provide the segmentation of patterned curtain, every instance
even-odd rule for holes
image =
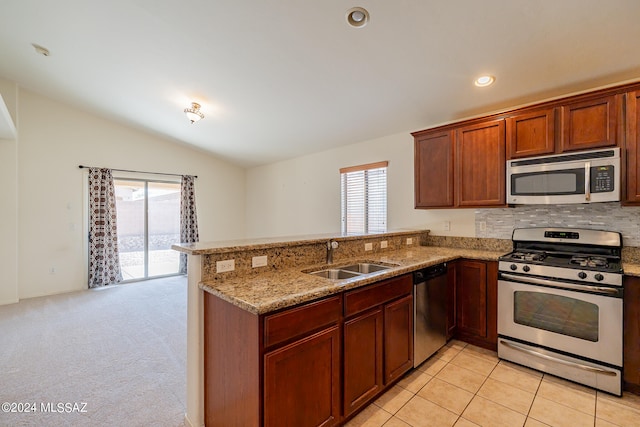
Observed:
[[[88,284],[89,288],[101,287],[122,281],[122,277],[118,250],[116,218],[115,191],[111,169],[89,168],[89,213],[90,217],[89,242],[89,275]]]
[[[196,207],[195,189],[194,184],[195,180],[193,176],[184,175],[181,180],[181,196],[180,217],[181,243],[194,243],[199,241]],[[180,262],[179,273],[183,274],[187,274],[187,254],[180,253]]]

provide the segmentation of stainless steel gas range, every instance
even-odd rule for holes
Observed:
[[[595,230],[555,228],[522,228],[513,231],[513,252],[499,258],[498,304],[498,357],[617,395],[622,393],[623,339],[623,298],[621,257],[622,241],[621,233]]]

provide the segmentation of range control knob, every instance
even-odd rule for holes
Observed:
[[[579,271],[578,276],[581,279],[585,279],[587,276],[588,275],[584,272],[580,272]]]
[[[525,272],[529,272],[530,271],[530,267],[526,265],[523,267],[523,271]]]
[[[517,270],[517,265],[515,264],[511,264],[510,267],[510,269],[514,271]]]
[[[594,276],[597,281],[601,281],[604,280],[604,276],[601,274],[599,273]]]

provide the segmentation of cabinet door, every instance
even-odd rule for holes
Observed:
[[[561,107],[561,121],[562,125],[561,136],[561,151],[569,151],[611,146],[617,145],[616,131],[617,121],[617,105],[616,100],[621,99],[617,96],[612,95],[566,105]]]
[[[462,260],[458,262],[457,267],[457,332],[469,334],[476,337],[487,338],[487,267],[485,263],[481,261]]]
[[[344,414],[347,416],[364,404],[383,388],[382,376],[383,354],[383,313],[381,309],[374,309],[344,323],[344,385]]]
[[[624,281],[624,363],[624,383],[625,389],[638,393],[640,390],[640,278],[637,277],[625,276]]]
[[[335,326],[268,353],[264,357],[264,426],[332,426],[338,423],[340,416],[340,337],[339,326]]]
[[[454,203],[454,155],[453,134],[452,130],[444,132],[437,132],[416,138],[414,155],[415,203],[415,208],[440,207],[453,207]]]
[[[447,340],[453,338],[456,332],[456,268],[457,262],[448,263],[447,270]]]
[[[492,261],[494,262],[486,262],[486,282],[487,295],[486,300],[486,319],[487,317],[486,336],[485,341],[487,345],[485,347],[495,351],[497,351],[497,291],[498,273],[498,262]]]
[[[555,150],[554,130],[555,116],[555,109],[551,108],[538,111],[517,114],[506,119],[506,139],[507,159],[553,154]]]
[[[413,367],[413,296],[409,295],[401,299],[387,304],[384,308],[384,380],[386,384],[401,376]]]
[[[481,206],[500,206],[505,204],[505,169],[506,165],[505,148],[505,125],[504,120],[495,120],[487,122],[463,127],[456,131],[456,157],[457,205],[462,207]]]
[[[640,203],[640,150],[637,148],[640,143],[640,91],[636,92],[631,92],[626,95],[626,138],[625,147],[626,167],[626,193],[623,198],[623,202],[634,203]]]

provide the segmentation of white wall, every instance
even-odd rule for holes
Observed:
[[[245,209],[245,169],[231,165],[203,152],[113,122],[24,90],[20,88],[18,107],[18,252],[18,289],[19,299],[78,290],[86,288],[86,235],[83,229],[87,201],[84,194],[87,171],[78,169],[79,164],[84,165],[158,172],[198,175],[196,190],[200,237],[201,241],[242,238],[245,234],[243,213]],[[8,163],[2,155],[2,166]],[[53,266],[55,273],[49,272]]]
[[[18,301],[18,272],[17,267],[18,263],[17,244],[18,240],[17,232],[17,140],[0,140],[0,273],[0,305]],[[0,78],[0,94],[10,114],[15,125],[17,89],[16,85]]]
[[[404,228],[421,228],[430,229],[434,235],[475,236],[474,209],[446,210],[414,210],[413,139],[408,131],[403,133],[354,144],[302,157],[249,169],[247,173],[247,218],[246,225],[247,237],[269,237],[291,235],[340,232],[340,168],[350,166],[388,160],[388,229],[393,230]],[[443,221],[451,221],[451,231],[443,231]]]

